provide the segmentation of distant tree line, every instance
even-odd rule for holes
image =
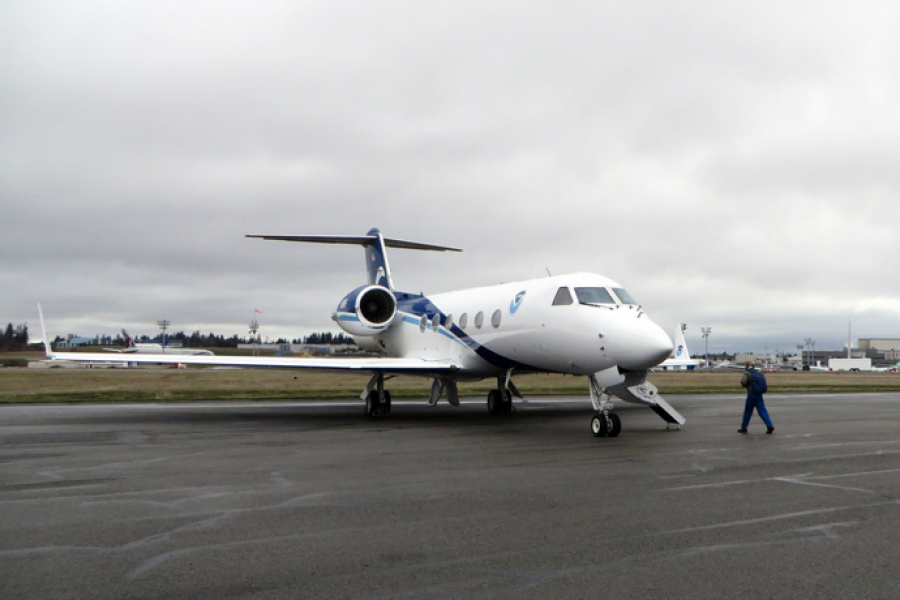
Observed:
[[[353,338],[342,333],[334,334],[330,332],[314,333],[300,339],[291,340],[293,344],[312,344],[335,345],[351,345],[355,344]]]
[[[6,349],[8,350],[25,348],[28,345],[29,337],[27,325],[23,324],[15,326],[10,322],[0,336],[0,349]]]
[[[235,348],[240,344],[247,344],[254,343],[252,339],[236,335],[230,337],[209,333],[205,335],[197,331],[189,335],[181,331],[166,336],[166,340],[178,341],[186,348]],[[354,344],[353,339],[349,336],[339,333],[322,332],[311,334],[302,338],[293,339],[290,343],[300,344]],[[140,343],[159,342],[159,338],[151,339],[144,335],[135,340]],[[285,338],[279,338],[273,343],[282,344],[289,343]]]
[[[253,343],[251,339],[236,335],[229,337],[212,333],[205,334],[195,331],[189,335],[181,331],[166,336],[166,340],[179,341],[184,347],[199,348],[233,348],[241,344]],[[29,342],[29,336],[27,324],[14,325],[10,322],[0,335],[0,350],[15,350],[27,348]],[[289,343],[297,344],[317,344],[350,345],[356,344],[351,337],[342,333],[316,332],[307,336],[294,339]],[[134,338],[137,343],[160,343],[160,338],[151,338],[144,335]],[[120,335],[107,339],[111,345],[120,346],[125,345],[125,339]],[[52,342],[56,344],[65,341],[63,337],[57,336]],[[282,345],[289,342],[284,338],[280,338],[274,342]],[[106,339],[100,343],[107,343]]]

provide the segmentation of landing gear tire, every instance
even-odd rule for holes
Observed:
[[[368,417],[389,416],[391,412],[391,396],[389,391],[384,392],[383,398],[379,398],[378,393],[373,391],[366,396],[364,414]]]
[[[591,431],[595,437],[606,437],[608,429],[607,420],[603,414],[598,412],[594,414],[591,420]]]
[[[610,437],[616,437],[620,434],[622,427],[621,419],[617,414],[613,413],[609,413],[608,416],[610,427],[607,434]]]
[[[494,415],[499,414],[500,399],[500,395],[498,390],[490,390],[487,397],[487,407],[489,414]]]
[[[506,390],[492,390],[488,393],[487,402],[488,413],[493,415],[508,414],[512,412],[512,396],[510,392]]]
[[[617,414],[608,412],[605,416],[602,412],[596,412],[591,419],[591,431],[595,437],[616,437],[620,434],[622,426],[621,420]]]
[[[365,416],[369,417],[373,417],[379,405],[377,395],[375,392],[371,392],[366,395],[364,412]]]

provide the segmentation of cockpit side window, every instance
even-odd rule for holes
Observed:
[[[601,287],[583,287],[581,288],[575,288],[576,295],[580,304],[587,304],[591,305],[596,304],[614,304],[616,303],[608,289]]]
[[[570,292],[568,287],[560,287],[557,292],[553,300],[552,305],[554,306],[565,305],[569,305],[573,304],[573,300]]]
[[[631,305],[636,305],[638,304],[633,298],[625,289],[621,288],[613,288],[613,290],[619,299],[622,304]]]

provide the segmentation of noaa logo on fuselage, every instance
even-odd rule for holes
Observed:
[[[510,313],[514,313],[518,310],[525,295],[526,291],[524,290],[519,292],[511,302],[510,305]]]
[[[676,352],[676,356],[680,356],[682,354],[683,350],[683,346],[681,345],[679,345]]]

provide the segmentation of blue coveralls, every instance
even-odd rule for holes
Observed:
[[[754,409],[755,408],[767,427],[771,429],[774,427],[765,405],[762,394],[756,394],[751,391],[746,395],[745,408],[741,428],[746,430],[750,420]]]
[[[745,404],[745,408],[741,428],[742,430],[746,430],[752,415],[754,408],[769,429],[773,429],[774,427],[765,405],[763,397],[763,394],[754,393],[749,386]]]

